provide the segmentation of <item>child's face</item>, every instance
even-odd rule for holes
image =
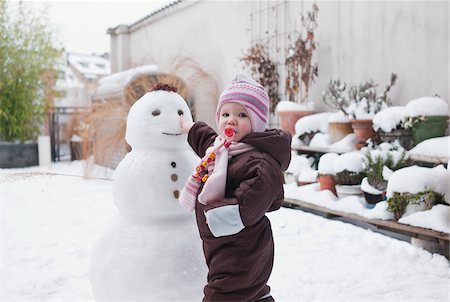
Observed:
[[[224,135],[224,130],[227,128],[232,128],[236,134],[230,139],[233,141],[239,141],[245,136],[251,132],[251,121],[246,109],[241,105],[237,103],[230,102],[224,104],[221,108],[219,115],[219,119],[218,126],[220,134]]]

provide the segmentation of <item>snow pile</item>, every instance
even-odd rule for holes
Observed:
[[[422,156],[437,157],[450,158],[450,136],[443,137],[438,137],[425,140],[421,142],[412,149],[408,151],[408,155],[415,155]]]
[[[405,116],[411,117],[422,116],[449,116],[449,107],[447,103],[442,99],[438,97],[422,97],[409,101],[405,108]]]
[[[362,172],[363,168],[362,164],[364,156],[361,152],[357,151],[351,151],[353,152],[349,152],[342,154],[333,161],[333,166],[335,173],[338,173],[347,170],[351,172]]]
[[[390,132],[398,127],[401,123],[405,116],[406,109],[402,106],[393,106],[384,109],[377,113],[373,118],[373,128],[376,132],[380,129],[385,132]]]
[[[315,109],[313,108],[314,104],[313,103],[299,104],[294,102],[288,101],[281,101],[277,104],[276,111],[277,112],[296,111],[312,111]]]
[[[393,196],[394,192],[403,193],[408,192],[414,194],[430,189],[438,193],[447,195],[448,180],[447,171],[442,164],[433,168],[429,168],[417,166],[413,166],[400,169],[394,172],[389,179],[386,196],[389,198]],[[446,201],[449,200],[447,196]]]
[[[296,122],[295,127],[296,136],[300,136],[306,133],[317,132],[328,133],[328,117],[332,114],[328,112],[324,112],[320,113],[306,116],[300,119]]]
[[[330,145],[330,149],[337,150],[344,150],[346,151],[355,150],[355,145],[357,141],[356,137],[354,133],[350,133],[352,134],[349,134],[340,140]]]
[[[408,215],[410,216],[400,218],[398,222],[401,223],[425,228],[429,228],[446,233],[450,233],[450,212],[449,207],[441,204],[439,204],[434,206],[430,210],[418,212],[413,215]]]
[[[310,169],[311,164],[309,160],[305,157],[307,156],[301,155],[293,154],[291,158],[291,160],[287,169],[285,173],[293,176],[297,179],[301,172],[302,171],[309,168]]]
[[[316,133],[309,143],[309,146],[314,147],[318,147],[325,148],[330,147],[331,140],[329,134],[326,134],[319,132],[317,133]]]
[[[318,166],[318,171],[320,175],[333,175],[335,174],[334,167],[333,163],[335,159],[339,157],[339,154],[335,153],[327,153],[323,155],[320,158]]]

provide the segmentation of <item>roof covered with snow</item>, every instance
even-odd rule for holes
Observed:
[[[102,76],[110,74],[111,70],[110,61],[107,59],[101,56],[93,54],[69,53],[67,55],[67,61],[69,65],[70,65],[83,75],[85,78],[89,78],[96,79]]]
[[[155,75],[159,73],[157,65],[145,65],[133,68],[109,75],[100,79],[96,92],[94,95],[94,99],[116,98],[120,98],[123,96],[126,86],[138,77],[144,75]]]

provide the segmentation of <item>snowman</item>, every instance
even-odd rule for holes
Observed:
[[[187,136],[180,131],[180,114],[188,121],[193,121],[185,100],[168,85],[158,84],[153,91],[147,93],[132,106],[128,115],[125,139],[132,149],[119,164],[113,176],[113,198],[118,210],[118,214],[93,246],[90,267],[90,277],[94,298],[99,301],[200,301],[203,296],[202,291],[206,281],[207,272],[194,215],[181,207],[178,201],[179,193],[199,159],[187,144]]]

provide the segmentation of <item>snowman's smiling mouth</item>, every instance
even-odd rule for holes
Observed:
[[[181,133],[172,133],[163,132],[161,133],[165,135],[176,136],[183,134]]]

